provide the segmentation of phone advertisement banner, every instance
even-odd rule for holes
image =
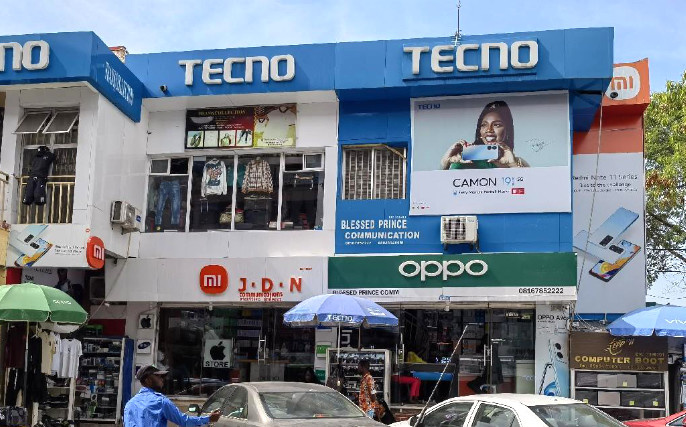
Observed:
[[[645,305],[645,237],[643,208],[644,192],[643,153],[582,154],[574,156],[574,194],[573,239],[574,249],[578,254],[579,299],[577,303],[577,311],[581,313],[625,313]]]
[[[285,105],[255,106],[188,110],[186,116],[186,149],[228,149],[262,147],[295,147],[296,104],[283,104]]]
[[[70,224],[58,225],[38,224],[22,225],[24,224],[12,225],[10,233],[5,265],[22,268],[60,267],[69,268],[90,268],[87,259],[87,242],[90,236],[89,230],[84,227],[81,233],[77,232],[77,228]]]
[[[410,215],[440,215],[540,212],[571,212],[570,135],[568,96],[566,92],[548,92],[540,94],[521,94],[415,99],[412,105],[412,165],[410,195]]]
[[[564,397],[570,397],[569,343],[569,338],[568,326],[570,311],[569,305],[562,305],[538,304],[536,308],[535,375],[535,394]]]

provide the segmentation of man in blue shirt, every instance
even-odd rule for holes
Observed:
[[[162,393],[166,371],[162,371],[151,365],[145,365],[138,370],[136,377],[144,387],[124,407],[124,427],[166,427],[168,420],[181,427],[188,426],[199,426],[218,421],[220,416],[220,410],[215,410],[208,416],[195,417],[184,414]]]

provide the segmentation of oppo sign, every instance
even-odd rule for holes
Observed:
[[[409,260],[399,264],[398,272],[405,277],[411,278],[419,275],[422,282],[429,277],[433,277],[442,276],[442,280],[446,281],[451,277],[456,277],[465,273],[472,276],[483,276],[488,270],[488,265],[485,261],[479,260],[473,260],[469,261],[465,264],[458,260],[430,261],[422,261],[420,262]]]

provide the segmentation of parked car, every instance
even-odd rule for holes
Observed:
[[[485,427],[489,426],[508,427],[624,427],[622,423],[599,410],[591,406],[572,399],[538,395],[516,394],[483,394],[449,399],[428,409],[421,421],[417,422],[418,414],[407,420],[392,424],[397,427]]]
[[[677,426],[679,427],[686,426],[686,410],[666,417],[651,419],[637,420],[627,421],[623,422],[628,426],[633,427],[670,427]]]
[[[363,427],[384,425],[371,420],[347,398],[331,388],[321,385],[306,383],[282,382],[249,382],[227,385],[216,391],[202,406],[191,405],[188,412],[205,415],[219,408],[223,414],[215,425],[219,427],[280,426]]]

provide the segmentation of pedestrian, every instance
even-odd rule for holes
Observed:
[[[378,401],[377,400],[375,383],[370,371],[370,364],[368,359],[361,359],[358,364],[358,369],[361,375],[358,402],[359,407],[371,418],[378,420],[383,416],[383,410]]]
[[[136,377],[143,387],[126,405],[124,409],[124,427],[166,427],[169,420],[180,427],[189,426],[200,426],[219,421],[220,411],[215,409],[209,416],[194,417],[184,414],[162,393],[164,382],[164,376],[167,372],[158,369],[152,365],[146,365],[137,370]]]
[[[304,374],[303,380],[305,383],[322,384],[320,380],[318,378],[313,368],[311,367],[307,367]]]

